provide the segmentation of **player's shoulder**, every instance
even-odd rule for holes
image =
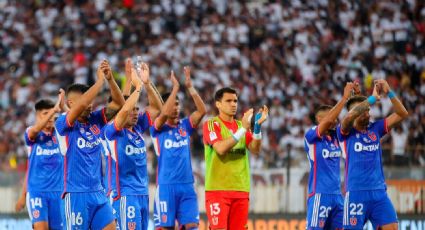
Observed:
[[[217,117],[209,117],[211,118],[207,118],[207,119],[204,123],[203,125],[206,129],[207,127],[209,131],[214,131],[215,126],[216,127],[219,127],[220,125],[217,119],[215,118]]]

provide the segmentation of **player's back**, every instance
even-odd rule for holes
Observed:
[[[370,123],[367,128],[367,131],[360,131],[353,128],[345,135],[341,133],[341,129],[340,125],[337,129],[338,138],[343,151],[346,156],[346,181],[347,191],[373,190],[382,189],[386,189],[385,181],[382,166],[382,153],[380,140],[387,132],[385,120],[378,120],[380,121]]]
[[[310,165],[309,186],[308,191],[310,197],[316,193],[331,194],[341,194],[340,185],[340,164],[341,150],[339,146],[335,131],[330,133],[330,135],[325,135],[321,136],[318,132],[318,127],[314,126],[307,131],[305,135],[305,148],[309,161]]]
[[[57,134],[60,145],[61,151],[65,156],[64,171],[65,182],[64,189],[65,192],[91,192],[100,191],[103,189],[101,181],[102,177],[101,172],[101,155],[103,151],[100,136],[100,131],[106,122],[100,110],[91,113],[86,123],[82,123],[76,120],[73,125],[69,124],[66,114],[62,114],[56,121]]]
[[[29,160],[28,165],[27,192],[58,192],[63,190],[63,157],[60,153],[58,144],[54,132],[51,133],[39,132],[34,140],[31,140],[28,136],[28,128],[25,133],[25,140],[28,151]]]
[[[156,153],[158,157],[158,184],[170,184],[189,183],[193,183],[194,181],[191,163],[190,142],[190,137],[194,129],[189,120],[189,118],[181,119],[176,126],[165,124],[158,131],[153,125],[150,129]]]

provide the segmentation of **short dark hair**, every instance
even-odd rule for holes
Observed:
[[[316,109],[315,108],[315,112],[314,114],[316,115],[320,112],[330,110],[334,107],[330,106],[332,105],[322,104]]]
[[[88,85],[78,83],[74,83],[74,84],[69,85],[66,90],[66,95],[67,95],[71,92],[84,93],[90,88]]]
[[[171,94],[171,92],[168,92],[163,94],[162,93],[161,97],[164,103],[166,102]],[[178,100],[178,96],[176,96],[176,100]]]
[[[222,88],[217,91],[216,92],[214,98],[215,101],[220,101],[223,97],[223,96],[225,93],[236,94],[236,96],[238,96],[237,91],[234,89],[229,87],[226,87]]]
[[[37,101],[34,106],[36,111],[42,111],[40,110],[50,109],[54,107],[55,105],[55,104],[52,100],[48,99],[42,99],[38,101]]]
[[[362,102],[366,100],[367,99],[366,97],[361,95],[356,95],[358,96],[354,96],[350,98],[349,99],[346,103],[346,106],[347,110],[350,110],[352,105],[356,103]]]

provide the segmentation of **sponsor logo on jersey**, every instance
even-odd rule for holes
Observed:
[[[95,139],[97,140],[93,142],[87,141],[83,138],[78,138],[77,140],[77,144],[78,148],[82,149],[83,148],[93,148],[100,144],[101,144],[101,139]]]
[[[44,149],[39,146],[37,146],[36,151],[36,155],[48,155],[59,154],[60,152],[58,148],[50,149]]]
[[[354,150],[357,152],[366,151],[375,151],[379,149],[379,143],[377,144],[365,145],[359,142],[355,142],[354,146]]]
[[[328,158],[340,157],[341,155],[341,151],[330,151],[326,149],[323,149],[322,152],[323,159],[324,157],[325,159]]]
[[[126,155],[129,155],[142,154],[146,152],[146,147],[135,147],[131,145],[126,145],[125,150]]]
[[[188,145],[188,141],[187,139],[179,141],[173,141],[169,139],[167,139],[164,141],[164,145],[166,149],[174,148],[178,148],[183,146],[187,146]]]

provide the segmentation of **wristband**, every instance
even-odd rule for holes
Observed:
[[[242,137],[243,136],[245,135],[246,131],[247,130],[243,127],[240,128],[236,131],[238,132],[235,132],[232,136],[233,138],[236,142],[240,142],[239,141]]]
[[[371,105],[375,104],[376,100],[376,97],[374,96],[369,96],[367,99],[368,103]]]
[[[389,95],[387,96],[391,99],[395,97],[396,97],[396,95],[394,91],[390,90],[387,95]]]
[[[190,95],[193,95],[197,93],[197,92],[194,87],[189,87],[188,90]]]
[[[262,115],[261,113],[257,113],[255,116],[255,120],[254,125],[253,134],[257,134],[261,133],[261,126],[262,125],[258,124],[258,120],[260,119]]]
[[[256,140],[261,140],[262,138],[262,133],[260,132],[258,133],[253,133],[253,139]]]

